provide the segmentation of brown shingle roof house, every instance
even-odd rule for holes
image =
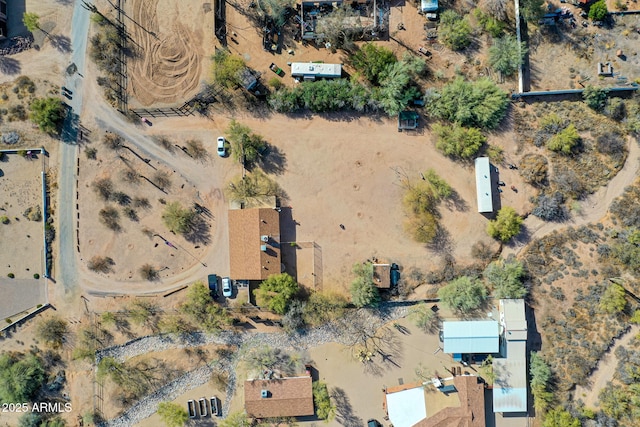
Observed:
[[[245,381],[244,386],[245,409],[248,415],[255,418],[310,416],[314,414],[314,408],[312,390],[312,379],[309,375],[302,377],[296,377],[267,380],[259,379]]]
[[[271,208],[253,208],[251,209],[235,209],[229,210],[228,220],[229,226],[229,239],[230,273],[231,278],[237,280],[263,280],[274,274],[281,273],[280,233],[279,212]]]
[[[454,385],[457,390],[461,406],[444,408],[433,415],[415,424],[413,427],[485,427],[484,385],[478,381],[478,377],[474,376],[458,376],[454,378]]]

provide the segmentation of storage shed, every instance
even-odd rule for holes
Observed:
[[[494,211],[493,204],[493,198],[491,174],[491,165],[488,157],[480,157],[475,159],[475,165],[478,211],[480,213],[491,213]]]
[[[447,321],[443,322],[443,332],[444,352],[456,354],[494,354],[499,352],[499,322],[490,320],[488,321]]]

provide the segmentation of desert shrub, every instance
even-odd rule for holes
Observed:
[[[587,189],[583,181],[573,170],[562,167],[557,167],[555,174],[551,180],[553,184],[555,184],[557,191],[561,192],[566,198],[570,198],[578,200],[584,197],[587,193]]]
[[[208,332],[216,332],[220,330],[224,327],[232,323],[232,319],[222,307],[214,302],[208,287],[201,282],[195,282],[189,289],[187,293],[187,298],[184,304],[180,307],[180,311],[186,314],[196,323]]]
[[[247,173],[244,177],[239,175],[229,182],[225,191],[228,198],[233,202],[242,203],[247,207],[251,207],[261,203],[264,196],[283,196],[283,191],[275,181],[259,170],[254,170],[250,173]]]
[[[580,140],[577,130],[573,124],[569,124],[566,128],[554,135],[548,140],[546,144],[547,148],[553,151],[560,152],[564,154],[571,154],[573,149],[577,146]]]
[[[437,199],[445,199],[451,197],[453,193],[452,187],[442,178],[438,175],[434,169],[430,168],[423,174],[427,182],[432,188]]]
[[[486,15],[480,8],[473,9],[473,14],[483,29],[485,31],[495,38],[500,37],[503,33],[506,26],[504,22],[500,21],[506,17],[506,9],[505,0],[487,0],[483,2],[483,8],[491,7],[492,11]]]
[[[498,212],[496,219],[489,221],[487,231],[490,236],[505,242],[509,240],[520,232],[521,225],[523,221],[522,217],[520,217],[512,207],[503,207]]]
[[[240,84],[240,73],[246,66],[242,57],[238,55],[233,55],[228,50],[218,49],[213,57],[212,73],[214,82],[226,88],[232,88]]]
[[[54,316],[47,319],[43,319],[37,323],[36,334],[37,338],[43,341],[47,345],[55,349],[60,348],[64,343],[69,332],[67,322],[61,318],[56,316]]]
[[[435,147],[446,155],[463,159],[467,159],[475,156],[482,145],[486,142],[486,138],[479,129],[473,128],[466,128],[454,123],[455,124],[446,126],[439,124],[433,124],[433,130],[438,138]]]
[[[124,146],[124,139],[119,135],[115,133],[111,132],[106,132],[102,139],[102,144],[107,148],[114,151],[119,149]]]
[[[320,325],[343,316],[348,303],[345,297],[338,293],[332,292],[315,292],[310,295],[303,309],[303,319],[305,323],[313,326]]]
[[[472,29],[466,17],[462,17],[458,13],[451,9],[446,9],[440,16],[440,26],[438,30],[438,36],[446,46],[453,50],[461,50],[468,46],[471,42]]]
[[[100,178],[93,182],[92,186],[94,190],[103,201],[107,201],[111,199],[114,189],[113,183],[110,178]]]
[[[28,117],[27,113],[23,105],[19,104],[9,107],[8,112],[8,117],[7,117],[9,122],[16,121],[23,121],[27,119]]]
[[[25,210],[22,216],[29,220],[32,221],[38,222],[42,220],[42,213],[39,205],[34,206],[36,207],[30,207]]]
[[[168,189],[171,185],[171,180],[167,172],[161,171],[157,171],[154,175],[152,181],[159,187],[163,189]]]
[[[622,160],[623,156],[626,151],[626,143],[623,135],[613,132],[608,132],[600,135],[596,138],[596,148],[600,153],[609,155],[613,158],[617,159]]]
[[[121,179],[126,182],[132,184],[138,184],[140,180],[140,176],[138,172],[132,169],[126,169],[122,171],[121,175]]]
[[[35,397],[41,387],[44,383],[46,378],[45,371],[41,359],[33,353],[5,352],[0,355],[0,401],[5,402],[28,402]]]
[[[618,122],[624,120],[627,115],[627,111],[625,102],[619,98],[611,98],[608,103],[605,112],[610,118]]]
[[[117,210],[114,207],[108,206],[99,211],[99,215],[100,221],[104,225],[111,230],[115,231],[119,231],[121,228],[119,221],[120,216]]]
[[[284,84],[279,77],[272,77],[268,82],[269,86],[276,90],[276,91],[284,86]]]
[[[116,191],[111,194],[110,200],[114,201],[120,205],[121,206],[125,206],[130,204],[131,202],[131,198],[125,193],[120,191]]]
[[[147,209],[151,207],[149,200],[145,197],[134,197],[132,203],[134,208],[140,208]]]
[[[439,325],[440,319],[436,311],[435,311],[426,303],[422,302],[410,307],[408,316],[414,323],[417,327],[427,332],[432,333],[436,331]]]
[[[305,327],[304,312],[306,305],[306,303],[302,301],[293,299],[290,303],[286,313],[282,317],[281,322],[284,332],[291,334],[303,329]]]
[[[494,256],[495,252],[490,245],[482,241],[478,241],[473,244],[471,250],[471,254],[473,257],[482,261],[487,261],[491,260]]]
[[[179,202],[173,202],[168,204],[167,204],[163,212],[162,217],[163,222],[170,231],[182,234],[187,234],[192,227],[197,214],[194,210],[183,208]]]
[[[186,141],[185,145],[187,151],[193,158],[198,159],[204,159],[208,157],[208,153],[203,144],[200,140],[191,139],[191,140]]]
[[[313,398],[315,408],[317,417],[320,419],[328,421],[334,417],[337,409],[335,404],[332,403],[327,386],[326,384],[320,381],[314,381],[312,386]]]
[[[144,264],[140,267],[139,271],[141,276],[144,280],[150,281],[154,281],[158,279],[159,277],[159,273],[157,269],[153,266],[149,264]]]
[[[585,103],[592,109],[596,111],[602,111],[605,107],[607,102],[607,98],[608,90],[592,86],[586,86],[582,94],[582,97]],[[604,5],[604,0],[602,0],[596,3],[603,3]]]
[[[599,308],[606,313],[611,314],[616,314],[622,312],[627,305],[625,289],[620,285],[616,283],[610,283],[600,298]]]
[[[138,215],[135,209],[134,209],[130,207],[125,207],[123,210],[123,212],[127,218],[128,218],[133,221],[137,222],[139,219]]]
[[[97,149],[92,147],[86,147],[84,151],[87,158],[87,159],[94,160],[97,158]]]
[[[88,262],[88,268],[93,271],[104,273],[108,273],[112,270],[112,266],[116,264],[115,263],[112,258],[105,256],[93,256]]]
[[[563,221],[567,219],[568,213],[564,205],[564,197],[561,192],[556,192],[552,195],[541,194],[536,199],[535,205],[531,213],[536,216],[546,221]]]
[[[14,89],[13,89],[15,93],[28,93],[33,94],[36,89],[36,85],[28,76],[22,75],[16,79]]]
[[[157,413],[167,427],[182,427],[185,425],[189,418],[187,411],[183,406],[175,403],[169,402],[159,402]]]
[[[10,222],[10,220],[8,216],[0,216],[0,222],[5,225],[9,224]]]
[[[175,147],[174,146],[173,142],[166,137],[162,136],[161,136],[154,138],[154,142],[155,142],[161,147],[169,152],[173,152]]]
[[[495,261],[488,265],[482,275],[493,288],[494,292],[494,297],[500,299],[506,298],[507,299],[522,298],[526,296],[527,290],[523,283],[523,279],[525,275],[524,264],[513,257],[506,258]]]
[[[610,211],[615,217],[619,221],[626,227],[632,227],[630,226],[640,227],[640,212],[637,207],[640,206],[640,180],[633,185],[626,187],[622,195],[613,201],[610,207]]]

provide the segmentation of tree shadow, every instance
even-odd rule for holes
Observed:
[[[338,387],[336,387],[331,390],[330,396],[334,400],[336,407],[336,413],[335,420],[340,424],[346,427],[361,427],[364,423],[362,419],[358,417],[353,413],[353,409],[350,403],[349,399],[344,390]]]
[[[259,164],[262,169],[265,173],[271,173],[276,175],[280,175],[285,172],[287,164],[286,156],[277,146],[269,145],[266,152],[264,156],[260,159]]]
[[[444,200],[445,207],[449,210],[454,210],[461,212],[466,212],[469,210],[469,206],[465,200],[461,198],[459,193],[453,189],[451,194],[448,198]]]
[[[21,73],[21,66],[19,61],[15,59],[5,56],[0,56],[0,73],[10,75],[15,75]]]
[[[185,239],[191,243],[208,245],[211,241],[210,226],[203,217],[195,215],[192,220],[189,228],[184,234]]]
[[[439,253],[447,254],[451,254],[453,250],[453,240],[449,232],[442,226],[438,226],[436,233],[436,235],[431,242],[425,246],[430,250]]]
[[[56,35],[49,35],[49,39],[53,47],[62,53],[71,53],[71,43],[70,38],[64,35],[58,34]]]

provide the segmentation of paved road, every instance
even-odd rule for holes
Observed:
[[[72,75],[66,74],[65,86],[73,91],[73,99],[65,101],[71,107],[63,128],[63,144],[61,145],[60,164],[58,212],[59,218],[58,242],[59,248],[58,273],[57,277],[64,287],[64,295],[71,294],[77,287],[77,266],[75,250],[75,219],[76,163],[77,147],[76,143],[77,127],[77,122],[82,110],[82,87],[83,81],[82,74],[84,70],[90,12],[82,7],[82,2],[76,1],[74,7],[71,32],[72,48],[71,62],[77,66],[77,72]]]

